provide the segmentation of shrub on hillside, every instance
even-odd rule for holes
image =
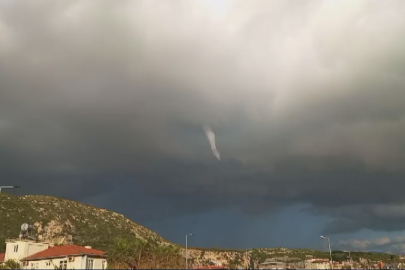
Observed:
[[[136,268],[137,269],[164,269],[185,268],[185,262],[183,257],[181,256],[179,248],[168,245],[160,245],[152,242],[144,241],[134,237],[132,238],[124,238],[118,239],[112,247],[108,251],[108,257],[107,259],[109,268],[120,269]]]

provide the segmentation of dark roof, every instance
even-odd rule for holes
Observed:
[[[103,251],[76,245],[64,245],[62,246],[55,246],[29,256],[24,258],[23,261],[36,260],[55,257],[60,257],[78,255],[91,255],[100,256],[105,255],[105,252]]]

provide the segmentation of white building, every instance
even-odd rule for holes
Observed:
[[[266,261],[264,262],[259,264],[259,269],[286,269],[287,266],[285,262],[270,261]]]
[[[6,250],[4,258],[4,261],[11,260],[15,260],[22,263],[23,269],[55,269],[55,266],[60,267],[62,269],[106,269],[107,265],[106,256],[105,252],[87,247],[72,245],[52,246],[47,243],[42,243],[30,240],[15,239],[17,240],[6,240]]]
[[[329,269],[331,268],[330,261],[327,259],[320,259],[314,258],[316,259],[310,259],[305,261],[305,269]]]
[[[44,250],[49,248],[49,244],[48,243],[44,243],[36,242],[31,240],[15,239],[7,239],[6,242],[6,250],[5,254],[4,261],[11,260],[20,261],[24,258],[33,254]]]

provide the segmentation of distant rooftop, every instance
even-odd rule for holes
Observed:
[[[70,256],[84,255],[103,256],[105,255],[105,252],[87,247],[80,246],[76,245],[64,245],[60,246],[55,246],[34,254],[23,259],[23,261],[36,260],[46,259],[50,258]]]

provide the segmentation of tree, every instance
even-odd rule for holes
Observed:
[[[162,269],[184,268],[184,260],[180,253],[180,248],[170,245],[161,245],[151,242],[146,241],[133,237],[132,238],[118,239],[112,247],[107,251],[108,257],[107,259],[109,268],[120,269],[126,269],[130,268],[143,269],[157,268]]]
[[[0,264],[0,269],[22,269],[22,265],[18,262],[14,260],[9,260],[5,261],[1,266]]]
[[[117,269],[123,269],[134,268],[142,256],[143,251],[146,247],[147,243],[138,239],[130,238],[121,238],[123,239],[118,239],[112,247],[108,252],[108,257],[107,261],[109,266],[112,266]]]

